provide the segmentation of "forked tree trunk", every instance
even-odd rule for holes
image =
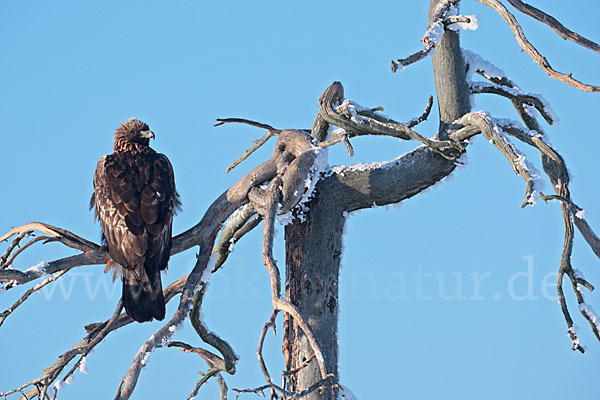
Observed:
[[[297,221],[285,227],[286,257],[286,273],[285,288],[287,298],[298,307],[313,329],[324,354],[328,371],[337,377],[338,369],[338,318],[339,304],[338,297],[339,269],[342,250],[342,233],[345,220],[343,199],[331,192],[339,187],[335,185],[318,185],[315,197],[308,205],[310,210],[304,223]],[[448,31],[441,42],[436,48],[433,60],[434,74],[440,112],[440,130],[443,136],[447,125],[469,111],[469,90],[465,77],[465,69],[461,54],[458,34]],[[292,370],[302,365],[313,353],[305,337],[294,322],[285,317],[283,352],[287,370]],[[290,378],[290,389],[297,392],[302,391],[321,379],[317,363],[313,361]],[[330,395],[326,392],[312,394],[309,399],[330,399]],[[443,0],[431,0],[430,11],[434,9]]]

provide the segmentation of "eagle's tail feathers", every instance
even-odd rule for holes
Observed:
[[[134,269],[122,268],[123,288],[122,299],[127,315],[139,322],[151,321],[154,318],[158,320],[163,320],[165,315],[165,303],[163,295],[160,271],[158,268],[152,268],[149,272],[143,267],[138,267]]]

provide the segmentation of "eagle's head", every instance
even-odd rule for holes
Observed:
[[[149,145],[150,138],[154,139],[155,137],[154,133],[152,132],[147,124],[135,118],[132,118],[127,121],[123,122],[115,132],[114,137],[114,151],[122,150],[126,150],[135,148],[146,147]]]

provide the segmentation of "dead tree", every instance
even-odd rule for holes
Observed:
[[[476,17],[461,15],[458,10],[459,0],[431,0],[428,26],[422,39],[423,49],[407,57],[392,62],[392,70],[397,71],[423,59],[435,49],[432,59],[440,118],[438,131],[429,139],[412,129],[428,117],[433,103],[431,97],[423,114],[405,123],[398,122],[380,113],[381,107],[363,107],[346,97],[341,83],[335,81],[319,99],[319,111],[310,130],[278,129],[266,124],[235,118],[217,120],[218,124],[245,123],[267,130],[266,134],[228,168],[232,169],[272,137],[277,137],[274,151],[269,159],[251,171],[214,201],[199,223],[174,238],[172,255],[195,247],[199,249],[196,263],[191,271],[164,289],[166,302],[180,294],[179,306],[167,323],[147,340],[138,351],[127,373],[116,387],[118,399],[129,399],[150,353],[160,346],[176,347],[186,352],[198,354],[207,363],[207,371],[197,383],[189,398],[194,397],[205,382],[214,377],[221,387],[221,399],[227,398],[228,388],[222,373],[235,374],[236,356],[230,345],[209,330],[201,319],[200,309],[206,285],[227,259],[232,244],[263,222],[262,258],[270,275],[273,313],[260,335],[257,352],[259,364],[266,382],[254,388],[236,389],[237,397],[245,393],[262,394],[268,390],[272,399],[331,398],[338,392],[337,365],[338,278],[342,246],[342,230],[349,212],[398,202],[416,195],[450,174],[468,151],[469,139],[481,134],[506,157],[513,171],[525,180],[525,194],[522,206],[533,205],[537,198],[559,200],[566,234],[558,272],[557,289],[573,350],[585,351],[578,339],[563,290],[565,276],[570,282],[582,317],[588,321],[596,337],[600,340],[600,320],[584,299],[584,292],[594,287],[570,264],[575,226],[600,258],[600,241],[586,221],[583,211],[570,197],[568,173],[563,158],[546,140],[537,113],[550,125],[556,119],[543,97],[524,92],[497,68],[477,55],[460,47],[458,30],[476,28]],[[33,293],[76,267],[107,263],[107,249],[64,229],[37,222],[15,228],[0,238],[9,244],[0,258],[0,291],[13,290],[28,282],[39,281],[14,304],[0,315],[0,326]],[[17,388],[2,388],[4,397],[52,399],[78,368],[84,368],[87,356],[108,334],[131,323],[120,302],[113,314],[105,321],[85,326],[86,335],[38,377]],[[329,168],[324,148],[341,143],[353,154],[351,139],[361,135],[380,135],[421,142],[420,146],[390,162]],[[549,76],[584,91],[597,92],[600,88],[576,80],[573,75],[556,71],[528,40],[513,14],[499,0],[477,0],[493,9],[506,21],[520,46]],[[284,319],[283,345],[286,367],[280,383],[273,379],[262,356],[262,348],[267,330],[275,328],[275,320],[281,313]],[[81,252],[72,256],[40,264],[28,269],[16,269],[16,257],[35,243],[55,241]],[[523,122],[505,120],[471,108],[469,98],[480,93],[492,93],[510,100]],[[519,11],[551,27],[563,38],[598,52],[600,48],[597,44],[569,30],[554,18],[519,0],[507,0]],[[288,223],[285,228],[286,254],[285,290],[282,290],[280,271],[272,255],[274,226],[276,216]],[[200,339],[218,352],[170,340],[176,329],[189,317]],[[540,178],[533,165],[517,148],[526,144],[539,151],[542,167],[555,192],[543,194],[537,185]],[[512,144],[509,137],[517,141],[519,146]],[[475,74],[483,79],[471,80]]]

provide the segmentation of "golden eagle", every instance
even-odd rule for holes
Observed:
[[[154,151],[149,146],[149,140],[155,136],[146,123],[133,118],[121,124],[114,134],[113,154],[102,156],[98,163],[94,177],[94,193],[91,199],[90,208],[95,207],[95,218],[99,219],[103,233],[103,241],[107,245],[110,258],[105,269],[116,268],[121,270],[123,283],[122,298],[126,313],[134,319],[140,322],[148,321],[154,318],[161,320],[165,317],[165,304],[162,290],[161,271],[167,268],[172,244],[172,223],[175,210],[180,205],[175,187],[173,169],[167,157]]]

